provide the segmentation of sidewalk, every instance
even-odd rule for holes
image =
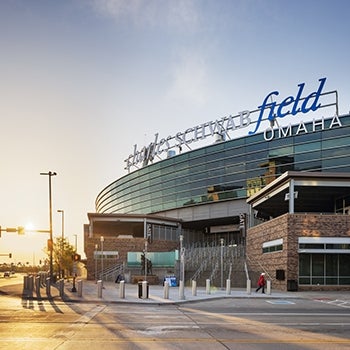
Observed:
[[[120,298],[120,284],[109,282],[104,282],[102,293],[102,297],[98,297],[98,286],[95,281],[89,281],[83,280],[82,297],[78,296],[78,292],[72,292],[72,282],[66,282],[64,292],[64,300],[73,302],[116,303],[130,303],[153,304],[177,304],[222,298],[260,298],[269,299],[273,298],[284,299],[290,298],[324,299],[335,299],[350,300],[349,292],[330,292],[326,291],[312,292],[289,292],[273,291],[269,294],[256,293],[254,287],[249,295],[245,289],[232,288],[229,296],[226,291],[219,288],[211,288],[210,294],[206,294],[206,289],[202,287],[197,288],[197,295],[193,296],[191,287],[186,287],[184,293],[185,297],[184,299],[179,296],[179,287],[169,287],[169,299],[164,298],[164,287],[160,285],[149,285],[149,289],[148,298],[139,298],[138,294],[138,284],[129,284],[125,283],[125,298]]]
[[[272,289],[271,294],[255,293],[254,287],[249,295],[246,289],[242,288],[232,288],[231,292],[228,296],[226,291],[219,288],[211,288],[209,295],[204,287],[198,287],[196,296],[192,296],[192,288],[186,287],[184,293],[185,297],[183,300],[179,295],[179,287],[169,287],[169,298],[164,298],[164,287],[160,285],[149,285],[149,294],[147,299],[138,298],[138,284],[125,284],[125,298],[120,298],[120,284],[109,282],[104,282],[104,289],[102,289],[102,297],[98,297],[98,286],[95,281],[82,280],[82,296],[78,296],[78,292],[72,292],[72,282],[65,281],[63,299],[59,294],[58,284],[51,286],[51,294],[50,298],[57,300],[62,299],[66,302],[99,303],[128,303],[151,304],[178,304],[208,300],[227,298],[268,299],[308,299],[324,301],[326,302],[334,300],[343,301],[350,305],[350,291],[308,291],[286,292],[276,291]],[[41,296],[37,295],[35,291],[31,292],[23,290],[23,283],[3,286],[0,287],[0,295],[10,295],[25,298],[41,300],[48,299],[45,288],[40,289]]]

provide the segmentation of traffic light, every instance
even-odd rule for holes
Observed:
[[[20,235],[24,235],[25,233],[25,228],[21,226],[20,225],[17,229],[18,234]]]
[[[12,253],[9,253],[9,258],[12,258]]]
[[[77,262],[81,260],[81,256],[79,254],[75,253],[73,256],[73,261]]]

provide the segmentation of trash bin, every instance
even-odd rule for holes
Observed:
[[[138,298],[142,298],[142,281],[139,281],[138,284]]]
[[[168,282],[169,286],[172,287],[177,287],[178,283],[177,285],[177,280],[176,276],[172,275],[168,276],[165,276],[164,278],[164,282]],[[164,286],[164,283],[163,284]]]
[[[170,279],[170,286],[173,287],[177,287],[177,280],[176,276],[171,276]]]
[[[287,280],[287,291],[297,291],[298,289],[298,282],[295,280]]]

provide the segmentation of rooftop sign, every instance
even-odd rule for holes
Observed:
[[[230,115],[217,120],[204,123],[177,133],[175,135],[162,138],[156,132],[154,141],[138,150],[137,144],[134,145],[133,153],[125,160],[126,164],[125,169],[129,171],[132,166],[137,167],[140,163],[143,167],[154,160],[157,157],[164,153],[166,154],[170,151],[177,148],[180,152],[184,146],[190,149],[190,144],[204,139],[208,137],[218,136],[223,139],[230,138],[230,134],[236,130],[247,128],[254,126],[252,130],[248,130],[247,135],[255,135],[259,130],[263,121],[269,121],[269,125],[264,132],[264,137],[267,142],[274,138],[270,136],[274,131],[274,126],[276,123],[282,137],[291,136],[282,130],[277,121],[278,118],[282,119],[287,116],[294,116],[298,114],[306,114],[310,112],[314,112],[320,108],[332,106],[336,106],[336,117],[338,113],[337,106],[337,91],[323,92],[326,78],[320,78],[317,90],[304,95],[305,83],[298,84],[298,89],[295,95],[286,97],[280,103],[274,102],[272,98],[280,95],[279,91],[271,91],[265,98],[260,106],[254,111],[245,110],[234,116]],[[336,102],[329,104],[321,104],[320,100],[321,96],[336,93]],[[341,123],[337,117],[337,121],[331,123],[333,125]],[[299,129],[303,132],[303,126]],[[291,124],[289,128],[291,131]]]

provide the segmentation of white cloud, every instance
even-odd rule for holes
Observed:
[[[172,77],[172,83],[167,94],[167,98],[173,100],[180,100],[200,105],[204,103],[207,97],[207,66],[202,54],[187,52],[180,57],[173,68]]]
[[[194,0],[188,0],[166,1],[162,0],[90,0],[95,11],[98,13],[111,18],[118,22],[122,20],[128,20],[138,25],[164,26],[179,30],[194,31],[198,28],[199,22],[199,13]]]

